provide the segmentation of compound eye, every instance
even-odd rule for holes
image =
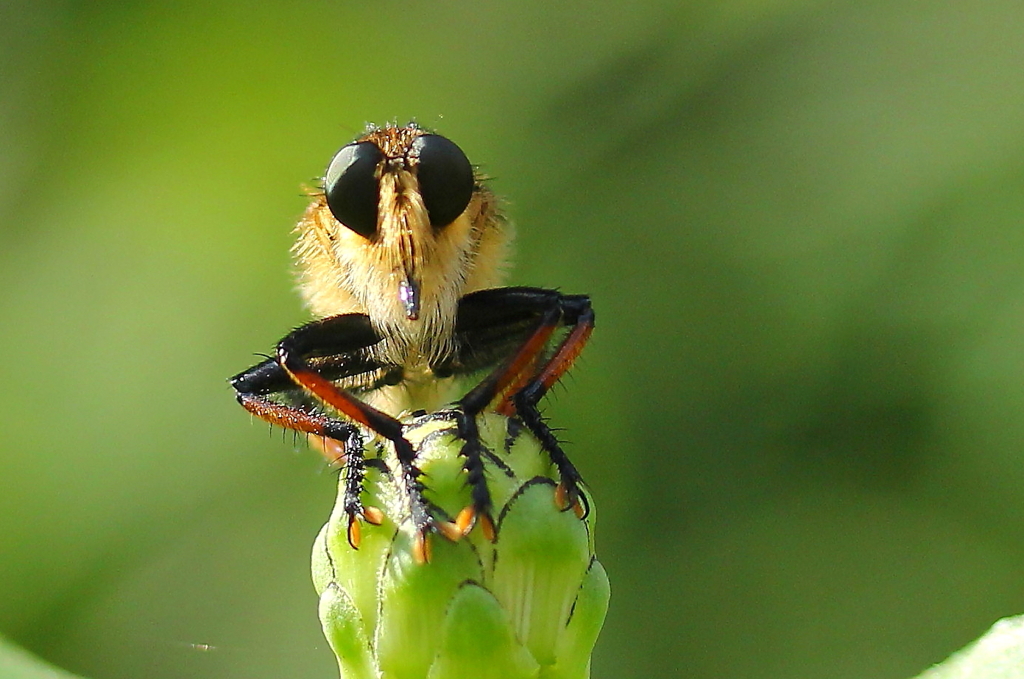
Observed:
[[[378,219],[379,185],[375,170],[383,158],[381,150],[372,142],[358,142],[343,147],[332,160],[325,175],[325,191],[328,207],[337,220],[351,230],[369,239],[376,235]]]
[[[466,208],[471,200],[475,185],[473,170],[468,159],[458,146],[446,138],[438,135],[426,134],[413,140],[411,150],[418,158],[417,175],[421,194],[432,226],[443,227],[454,221]]]

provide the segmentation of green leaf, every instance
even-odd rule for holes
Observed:
[[[590,563],[589,538],[586,526],[572,511],[557,511],[554,496],[554,482],[529,484],[511,503],[501,524],[497,547],[501,557],[496,560],[491,589],[510,613],[518,635],[541,664],[550,665],[556,663],[556,648],[567,623],[586,571]]]
[[[607,574],[600,562],[595,558],[591,563],[573,606],[571,617],[560,638],[557,653],[558,662],[553,666],[544,668],[540,676],[544,679],[588,679],[590,667],[589,659],[603,625],[608,608],[610,595],[610,585]]]
[[[1019,679],[1024,676],[1024,615],[1005,619],[998,622],[982,637],[970,645],[954,654],[944,662],[918,675],[917,679]]]
[[[440,652],[428,675],[428,679],[532,679],[538,676],[539,665],[516,637],[508,615],[491,593],[476,583],[465,583],[453,598],[446,615]]]
[[[369,641],[366,635],[362,617],[351,599],[344,590],[332,582],[324,590],[320,597],[319,612],[325,636],[338,659],[341,675],[347,679],[376,679],[377,675]]]
[[[381,579],[380,590],[380,620],[375,641],[381,674],[401,679],[426,676],[440,642],[447,606],[461,583],[470,580],[479,581],[483,575],[480,563],[467,542],[455,544],[442,539],[435,539],[430,564],[420,564],[415,561],[412,548],[413,532],[411,528],[398,534]]]
[[[4,679],[81,679],[81,678],[54,667],[35,657],[19,647],[4,639],[0,638],[0,676]]]

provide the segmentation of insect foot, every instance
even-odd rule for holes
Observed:
[[[464,415],[459,409],[443,409],[403,421],[405,438],[413,447],[424,495],[431,512],[431,527],[425,532],[415,521],[399,475],[392,472],[398,465],[394,451],[368,441],[362,506],[380,508],[373,521],[363,521],[358,551],[350,543],[350,513],[344,505],[345,481],[339,483],[339,503],[318,536],[313,551],[313,580],[320,598],[319,615],[344,679],[391,677],[395,679],[584,679],[589,676],[590,656],[605,616],[609,595],[608,579],[594,552],[594,510],[591,497],[585,497],[590,510],[584,518],[557,506],[560,473],[538,441],[518,420],[490,412],[473,418],[479,465],[467,464]],[[481,478],[490,504],[481,508]],[[378,465],[370,451],[383,451]]]

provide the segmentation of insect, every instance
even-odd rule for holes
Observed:
[[[302,294],[317,319],[290,332],[277,345],[275,355],[230,379],[240,404],[251,413],[275,425],[322,438],[326,448],[340,449],[346,481],[342,503],[349,520],[348,541],[358,549],[360,520],[379,524],[382,512],[361,502],[366,437],[376,435],[393,444],[398,464],[391,470],[408,500],[419,561],[427,560],[427,537],[434,531],[456,540],[478,524],[492,540],[494,525],[476,417],[488,408],[517,419],[538,438],[560,477],[555,502],[584,516],[586,509],[580,475],[537,410],[539,401],[573,364],[592,332],[595,320],[589,297],[530,287],[499,287],[511,233],[495,197],[459,147],[446,138],[413,125],[373,127],[336,153],[297,227],[296,257]],[[441,516],[423,497],[424,484],[413,447],[403,435],[402,415],[454,402],[458,417],[457,430],[472,503],[453,518]],[[459,393],[469,376],[479,376],[470,390]]]

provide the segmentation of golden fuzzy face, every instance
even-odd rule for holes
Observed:
[[[398,365],[443,356],[449,349],[459,299],[470,292],[499,285],[510,234],[492,193],[484,185],[461,150],[452,141],[414,126],[373,128],[337,153],[326,171],[323,193],[316,194],[297,227],[299,236],[295,251],[300,271],[300,287],[315,316],[322,317],[350,313],[366,314],[386,340],[382,351]]]

